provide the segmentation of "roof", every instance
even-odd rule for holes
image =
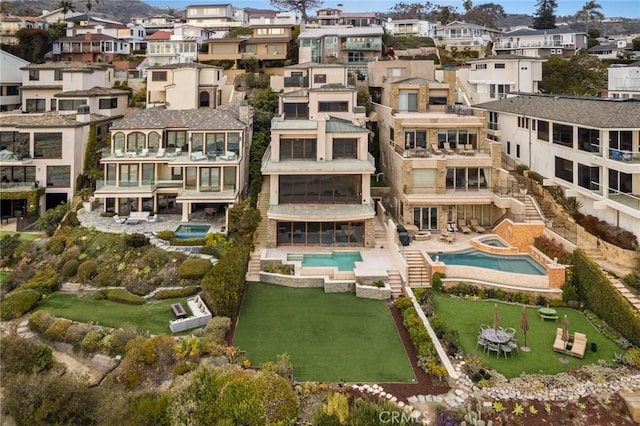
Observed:
[[[186,110],[168,110],[163,107],[149,108],[136,113],[116,122],[112,125],[111,130],[159,129],[172,128],[182,128],[192,130],[231,129],[244,129],[247,125],[239,120],[239,116],[238,105],[229,105],[218,109]]]
[[[621,48],[618,48],[616,44],[604,44],[602,45],[597,45],[592,47],[588,49],[588,52],[599,52],[613,50],[618,50]]]
[[[390,84],[432,84],[437,83],[439,84],[442,83],[436,80],[428,79],[420,77],[410,77],[400,80],[394,81]]]
[[[501,54],[493,56],[488,56],[483,58],[468,60],[467,63],[482,62],[487,62],[497,60],[535,60],[543,62],[547,60],[545,58],[525,56],[509,54]]]
[[[353,91],[356,89],[352,86],[346,86],[342,84],[338,83],[333,83],[329,84],[326,84],[320,87],[316,88],[309,89],[310,91],[317,92],[336,92]]]
[[[170,31],[160,30],[146,37],[145,40],[169,40],[173,34],[173,31]]]
[[[640,101],[628,99],[599,98],[595,97],[587,98],[560,96],[528,94],[496,101],[479,104],[474,107],[488,110],[532,117],[553,121],[577,124],[597,128],[640,128]]]
[[[108,41],[120,41],[116,38],[105,34],[86,33],[78,35],[60,38],[54,41],[54,43],[59,42],[80,42],[103,41],[101,40]]]
[[[3,115],[0,123],[0,127],[18,127],[27,128],[34,127],[38,128],[49,127],[79,127],[87,125],[91,122],[97,122],[114,119],[113,118],[98,114],[90,114],[90,122],[80,122],[76,120],[76,114],[60,114],[52,111],[52,113],[36,114],[25,114]]]
[[[570,28],[558,28],[542,30],[538,30],[529,28],[522,28],[510,32],[506,32],[502,34],[503,37],[520,36],[534,36],[538,35],[567,34],[587,34],[582,31],[577,31]]]
[[[343,13],[341,14],[342,18],[352,18],[361,17],[370,18],[374,18],[378,17],[378,13],[374,12],[349,12],[347,13]]]
[[[103,70],[109,68],[113,68],[113,65],[107,64],[89,64],[81,62],[46,62],[41,64],[36,64],[32,63],[21,68],[21,70],[30,70],[34,69],[45,70],[50,70],[61,69],[67,72],[91,72]]]
[[[462,27],[473,28],[477,29],[481,29],[492,32],[498,33],[502,32],[493,28],[486,27],[479,25],[462,21],[453,21],[443,26],[445,27],[443,28]]]
[[[289,65],[284,67],[286,69],[298,69],[319,68],[346,68],[346,66],[341,64],[324,64],[313,62],[304,62],[306,63],[301,63]]]
[[[334,35],[339,36],[382,36],[385,30],[381,27],[352,27],[330,26],[331,27],[313,28],[307,28],[300,32],[298,39],[311,38],[317,38]]]
[[[88,97],[103,96],[129,95],[131,92],[127,90],[118,89],[101,87],[94,87],[87,90],[76,90],[63,92],[55,94],[54,97],[77,97],[84,96]]]
[[[325,128],[327,133],[369,133],[368,129],[354,125],[351,121],[334,117],[330,117],[326,122],[326,126]]]
[[[293,38],[289,37],[269,37],[259,38],[253,37],[246,40],[244,44],[250,44],[273,43],[288,43]]]
[[[176,63],[161,65],[156,65],[147,67],[147,69],[183,69],[187,68],[208,69],[223,69],[223,67],[206,64],[202,63],[188,62],[181,63]]]

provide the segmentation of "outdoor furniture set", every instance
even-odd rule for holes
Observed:
[[[149,223],[156,222],[157,218],[155,215],[150,215],[150,212],[146,211],[139,212],[131,212],[129,217],[122,217],[117,214],[113,216],[114,223],[123,224],[134,225],[143,222],[147,222]]]
[[[587,344],[587,338],[585,334],[577,332],[566,335],[566,341],[563,337],[563,329],[558,327],[553,347],[554,352],[555,351],[583,359]]]
[[[503,329],[502,327],[495,329],[486,325],[482,325],[477,336],[477,343],[476,348],[479,346],[483,347],[483,351],[490,352],[496,352],[497,359],[502,353],[507,359],[507,353],[512,355],[514,350],[518,350],[518,343],[515,335],[516,331],[512,328]]]

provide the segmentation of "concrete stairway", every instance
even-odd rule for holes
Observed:
[[[261,249],[256,247],[256,248],[251,254],[245,279],[248,282],[260,282],[260,275],[259,277],[260,270],[260,261]]]
[[[402,278],[400,274],[397,270],[390,270],[388,272],[389,284],[391,288],[391,294],[393,299],[400,297],[403,293],[403,287]]]
[[[375,221],[375,248],[382,248],[384,247],[386,243],[386,239],[385,230],[383,226],[377,218]]]
[[[267,216],[269,204],[269,192],[270,190],[269,179],[263,179],[262,188],[260,194],[258,195],[257,208],[260,211],[261,219],[256,231],[256,236],[255,245],[256,249],[260,247],[266,247],[267,243]]]
[[[541,214],[537,206],[535,199],[531,196],[527,196],[524,198],[525,208],[525,222],[540,221],[545,221],[545,218]]]
[[[405,257],[407,261],[408,269],[408,287],[429,287],[430,285],[429,275],[426,266],[422,252],[419,250],[405,250]]]

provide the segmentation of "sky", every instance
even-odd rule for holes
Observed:
[[[370,11],[385,12],[398,3],[427,3],[423,0],[324,0],[323,7],[333,7],[342,2],[344,12],[357,12]],[[221,4],[230,3],[237,7],[252,7],[262,9],[272,9],[269,0],[234,0],[230,1],[222,0],[145,0],[148,4],[158,7],[169,7],[177,9],[183,8],[188,5],[205,4]],[[601,0],[597,1],[602,7],[602,11],[606,17],[640,18],[640,0]],[[507,13],[514,14],[535,14],[537,0],[510,0],[505,1],[497,0],[476,1],[472,2],[476,5],[491,2],[502,5]],[[556,10],[556,16],[573,15],[582,8],[587,0],[557,0],[558,6]],[[459,12],[463,11],[462,0],[430,0],[435,4],[455,6]]]

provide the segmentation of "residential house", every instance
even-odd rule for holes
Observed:
[[[287,92],[296,91],[302,89],[312,89],[321,87],[327,84],[343,84],[348,81],[347,69],[344,65],[334,64],[302,63],[304,64],[296,64],[284,67],[284,76],[273,75],[270,79],[271,87],[275,92]]]
[[[223,68],[199,63],[181,63],[150,67],[147,71],[147,97],[146,102],[147,108],[153,108],[159,106],[164,106],[168,109],[180,110],[201,109],[214,109],[229,102],[223,101],[223,88],[226,83],[226,78],[223,74]]]
[[[0,214],[5,217],[37,216],[45,210],[71,200],[76,191],[76,177],[82,172],[86,146],[91,126],[96,126],[100,144],[105,141],[109,126],[115,117],[109,117],[97,114],[90,114],[88,108],[84,106],[79,108],[77,114],[44,113],[38,114],[5,114],[0,121],[0,189]]]
[[[542,78],[542,64],[546,60],[539,58],[504,54],[506,55],[491,56],[466,62],[466,67],[457,69],[458,82],[461,89],[460,98],[455,101],[465,105],[471,105],[504,98],[510,93],[524,92],[529,93],[539,93],[538,85]]]
[[[2,71],[0,74],[0,111],[10,111],[16,109],[21,105],[20,90],[22,83],[22,73],[21,68],[29,64],[29,62],[0,49],[0,68]]]
[[[192,213],[209,211],[225,215],[229,208],[245,196],[248,188],[248,170],[250,145],[252,138],[252,109],[245,103],[224,106],[216,109],[187,109],[179,110],[160,107],[145,109],[115,123],[111,128],[111,144],[108,155],[102,157],[101,162],[104,166],[104,181],[100,182],[95,193],[96,198],[103,201],[105,211],[126,215],[133,211],[151,211],[161,214],[167,213],[182,214],[182,221],[188,221]]]
[[[436,24],[431,23],[428,21],[417,19],[392,19],[384,23],[384,26],[387,32],[394,36],[403,36],[426,37],[437,37],[437,28]]]
[[[125,112],[128,102],[129,91],[115,88],[111,88],[114,82],[114,71],[113,66],[104,64],[88,64],[77,62],[51,62],[42,64],[30,64],[22,68],[22,111],[32,113],[56,111],[64,113],[74,113],[82,105],[89,105],[90,113],[108,117],[118,116]]]
[[[441,27],[438,22],[436,29],[438,44],[445,46],[449,50],[453,52],[460,51],[477,51],[482,56],[487,45],[495,40],[502,33],[495,29],[461,21],[453,21]]]
[[[117,38],[104,34],[87,32],[79,35],[63,37],[54,41],[52,51],[53,57],[55,61],[77,62],[98,63],[109,63],[118,59],[123,59],[131,54],[131,45]]]
[[[144,50],[145,46],[146,29],[143,26],[130,24],[126,25],[120,23],[109,21],[104,22],[101,20],[95,22],[93,16],[90,22],[81,21],[76,23],[73,19],[67,20],[66,36],[69,37],[90,33],[95,34],[104,34],[128,43],[130,48],[131,53],[140,50]]]
[[[49,25],[48,22],[38,17],[21,17],[2,13],[0,16],[0,44],[4,44],[13,45],[18,44],[19,41],[16,35],[17,32],[22,29],[36,29],[47,30]]]
[[[344,12],[341,3],[335,8],[328,8],[318,9],[315,21],[316,25],[323,26],[345,25],[357,27],[382,26],[384,21],[377,13],[371,12],[356,12],[348,13]]]
[[[487,139],[485,114],[460,106],[455,106],[455,71],[444,71],[442,81],[435,79],[435,64],[431,61],[380,61],[369,64],[369,74],[377,77],[369,83],[373,96],[374,113],[370,116],[372,126],[378,135],[380,154],[380,169],[391,189],[382,202],[398,223],[417,230],[435,232],[456,226],[458,220],[476,219],[481,225],[492,226],[509,208],[517,211],[523,207],[507,197],[498,197],[493,189],[501,184],[500,172],[501,144]]]
[[[624,58],[626,50],[626,42],[621,43],[612,43],[600,44],[592,47],[588,49],[588,54],[595,56],[599,59],[617,59]]]
[[[640,99],[640,61],[625,65],[613,65],[608,68],[608,96],[614,98],[631,98]]]
[[[365,119],[364,107],[356,106],[356,90],[346,85],[342,84],[328,84],[323,86],[280,94],[279,114],[272,120],[270,145],[264,155],[261,170],[265,182],[260,197],[269,201],[267,211],[263,213],[263,219],[266,223],[268,247],[296,245],[303,246],[375,247],[374,223],[375,209],[370,193],[370,179],[375,169],[373,157],[368,153],[369,131],[364,127]]]
[[[351,73],[366,75],[368,62],[377,60],[382,55],[382,36],[385,30],[381,27],[359,27],[332,26],[317,28],[306,28],[299,33],[299,63],[313,62],[320,63],[337,63],[346,65]]]
[[[166,14],[159,14],[154,16],[146,17],[135,17],[131,19],[131,23],[137,26],[138,25],[142,26],[146,31],[146,35],[150,35],[160,30],[172,30],[176,25],[180,23],[180,19],[176,17]]]
[[[537,30],[529,28],[521,28],[506,32],[498,36],[493,46],[493,50],[498,54],[510,54],[523,56],[542,57],[547,57],[553,55],[566,57],[575,55],[582,49],[587,49],[587,34],[583,32],[573,30],[570,28],[559,28],[543,30]]]
[[[582,98],[551,95],[523,95],[516,97],[475,105],[489,113],[489,131],[501,144],[506,155],[523,164],[545,177],[544,186],[558,186],[566,197],[576,197],[582,204],[581,211],[640,235],[640,102],[630,99],[592,98]]]
[[[203,50],[198,56],[198,61],[219,60],[231,60],[236,61],[236,67],[239,60],[254,59],[261,61],[281,61],[287,58],[290,43],[292,39],[293,26],[288,25],[255,25],[251,26],[252,35],[248,37],[215,38],[203,41]]]
[[[45,21],[49,24],[53,24],[61,22],[68,18],[69,18],[75,15],[79,15],[82,13],[68,11],[65,15],[63,8],[59,8],[49,11],[45,10],[41,11],[43,12],[38,18]]]
[[[162,30],[156,32],[146,38],[147,46],[147,57],[146,64],[150,66],[164,65],[168,64],[193,62],[197,60],[200,47],[204,41],[211,37],[212,31],[198,27],[187,25],[179,25],[170,31]]]
[[[293,26],[301,24],[301,15],[299,12],[291,11],[279,11],[245,8],[248,18],[248,26],[270,25]]]
[[[232,29],[244,26],[248,21],[246,13],[244,9],[234,7],[231,3],[226,4],[214,4],[192,5],[187,6],[185,15],[186,17],[185,21],[187,25],[202,27],[209,29],[221,31],[228,31]]]

